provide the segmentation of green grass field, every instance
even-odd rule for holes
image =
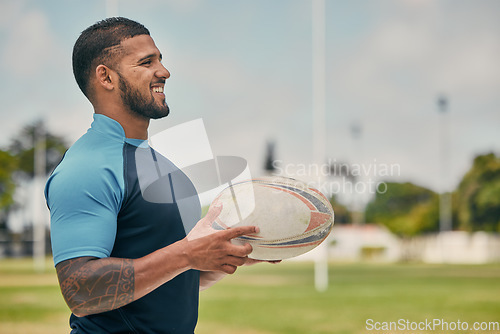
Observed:
[[[439,319],[449,322],[486,322],[500,322],[500,264],[475,266],[439,265],[330,264],[330,285],[326,293],[316,293],[313,284],[313,263],[284,262],[278,265],[263,264],[239,269],[235,275],[229,276],[217,285],[201,293],[200,316],[196,334],[246,334],[293,333],[307,334],[322,333],[402,333],[403,331],[379,331],[366,329],[366,319],[381,322],[396,322],[401,319],[417,322]],[[68,333],[68,311],[60,294],[55,273],[49,261],[45,272],[35,274],[31,260],[10,260],[0,260],[0,333],[5,334],[27,333],[38,334]],[[428,333],[480,333],[477,331],[434,331]],[[500,333],[500,331],[481,331],[481,333]],[[424,333],[427,331],[411,331],[411,333]]]

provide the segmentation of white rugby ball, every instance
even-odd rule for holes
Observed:
[[[240,226],[257,226],[261,229],[257,235],[247,235],[233,239],[234,243],[239,244],[250,243],[253,248],[250,258],[262,260],[279,260],[294,257],[305,253],[313,249],[326,239],[332,229],[334,221],[334,212],[330,203],[322,193],[315,189],[309,187],[303,182],[294,179],[281,177],[266,177],[241,182],[231,185],[222,191],[214,200],[212,205],[222,204],[222,211],[212,225],[213,229],[220,230]]]

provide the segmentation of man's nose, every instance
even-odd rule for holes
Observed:
[[[156,76],[167,79],[170,77],[170,72],[166,69],[164,65],[160,63],[160,67],[156,73]]]

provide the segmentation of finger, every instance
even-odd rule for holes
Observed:
[[[222,232],[223,233],[225,238],[229,240],[237,237],[245,235],[258,233],[259,231],[258,227],[254,226],[242,226],[234,228],[230,228]]]
[[[249,266],[260,263],[264,263],[277,264],[282,262],[282,260],[260,260],[256,259],[248,258],[246,262],[245,263],[246,266]]]
[[[229,265],[237,267],[241,266],[245,264],[248,258],[245,255],[245,257],[227,256],[224,260],[224,264],[227,265]]]
[[[221,212],[223,207],[221,203],[214,205],[210,206],[209,210],[204,218],[206,220],[207,224],[211,225],[212,222],[219,216]]]
[[[241,257],[245,257],[249,255],[252,252],[253,248],[249,243],[242,244],[236,245],[231,243],[228,249],[228,251],[229,255],[234,256]]]
[[[229,264],[225,264],[221,266],[221,270],[227,274],[232,274],[236,271],[237,267]]]
[[[250,254],[253,250],[253,248],[251,244],[240,239],[230,239],[232,240],[223,241],[226,243],[225,247],[225,251],[226,249],[228,255],[235,256],[244,257]]]
[[[249,265],[253,265],[258,263],[267,262],[264,260],[260,260],[248,258],[248,259],[245,264],[246,265],[251,266]]]

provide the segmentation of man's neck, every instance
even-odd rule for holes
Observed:
[[[130,111],[121,109],[106,108],[106,110],[102,110],[95,108],[94,110],[96,114],[101,114],[113,119],[119,123],[124,130],[126,138],[139,139],[146,140],[148,137],[148,129],[150,120],[139,115],[137,115]]]

